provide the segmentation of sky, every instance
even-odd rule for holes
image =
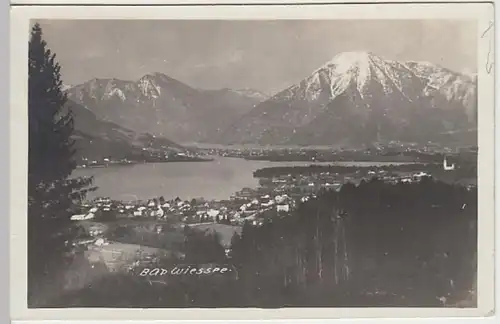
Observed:
[[[260,21],[201,20],[47,20],[39,21],[49,48],[56,54],[61,67],[63,82],[68,85],[76,85],[94,78],[115,78],[125,80],[137,80],[147,73],[160,72],[196,88],[205,89],[234,88],[250,88],[272,94],[300,81],[339,53],[346,51],[369,51],[386,59],[399,60],[427,61],[460,72],[474,73],[477,69],[477,28],[474,21],[428,20],[286,20]]]

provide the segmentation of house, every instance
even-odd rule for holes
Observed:
[[[220,211],[219,210],[211,209],[207,212],[207,214],[208,216],[212,218],[213,218],[217,217],[220,213]]]
[[[82,220],[84,219],[86,215],[84,214],[76,214],[78,215],[74,215],[70,217],[70,220],[76,221],[77,220]]]
[[[280,204],[286,200],[286,196],[284,195],[282,196],[278,195],[274,197],[276,198],[274,199],[277,204]]]
[[[165,215],[165,214],[164,210],[160,207],[159,206],[156,212],[156,216],[159,218],[163,218]]]
[[[103,246],[105,242],[106,241],[102,238],[99,238],[93,243],[97,246]]]
[[[287,204],[283,204],[285,205],[277,205],[277,211],[280,212],[289,212],[290,210],[290,206]]]
[[[424,172],[418,172],[420,173],[413,174],[413,179],[418,181],[419,179],[420,181],[422,177],[425,177],[430,176],[430,175]]]
[[[261,206],[265,207],[269,207],[273,205],[274,205],[274,200],[269,200],[268,202],[264,203],[265,202],[261,203]]]
[[[239,193],[238,191],[237,196],[242,197],[248,197],[252,196],[254,191],[250,188],[246,187],[247,188],[243,188]]]

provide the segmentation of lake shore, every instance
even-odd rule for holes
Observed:
[[[162,160],[140,161],[115,162],[101,163],[97,163],[89,165],[77,165],[77,169],[98,168],[102,168],[118,166],[125,166],[141,164],[156,163],[168,163],[191,162],[210,162],[214,160],[213,158],[190,157],[185,159],[172,159]]]
[[[88,198],[105,197],[123,201],[146,200],[154,197],[163,196],[167,199],[174,199],[178,196],[188,200],[203,197],[208,200],[224,200],[244,188],[255,188],[259,186],[259,179],[254,176],[254,172],[261,169],[272,168],[296,168],[304,170],[312,165],[330,169],[331,165],[359,168],[368,170],[377,166],[402,165],[416,164],[405,162],[351,162],[332,162],[296,161],[273,162],[258,160],[249,160],[233,157],[222,157],[214,156],[212,161],[189,161],[193,163],[146,163],[130,164],[125,168],[120,165],[111,165],[107,167],[93,168],[79,168],[73,173],[73,177],[86,176],[94,176],[94,185],[98,187],[97,191],[90,193]],[[442,166],[436,165],[435,170],[442,170]],[[419,165],[420,171],[425,171],[425,167]]]

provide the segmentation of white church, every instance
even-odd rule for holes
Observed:
[[[455,165],[454,163],[450,165],[449,165],[445,155],[443,162],[443,168],[446,172],[447,171],[455,170]]]

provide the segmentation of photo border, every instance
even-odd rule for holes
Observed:
[[[491,316],[494,312],[494,161],[494,71],[487,72],[489,64],[493,63],[494,47],[494,12],[492,3],[452,3],[372,4],[301,5],[197,6],[152,7],[142,6],[12,6],[10,16],[10,133],[10,244],[11,250],[10,263],[11,277],[10,296],[12,320],[168,320],[307,319],[359,318],[460,317]],[[227,308],[211,309],[185,308],[148,309],[130,308],[75,308],[53,309],[28,309],[26,294],[27,201],[26,197],[28,140],[27,103],[27,62],[30,19],[221,19],[244,20],[297,19],[419,19],[478,20],[478,30],[478,178],[479,205],[478,214],[478,307],[465,309],[449,308],[291,308],[280,309]]]

